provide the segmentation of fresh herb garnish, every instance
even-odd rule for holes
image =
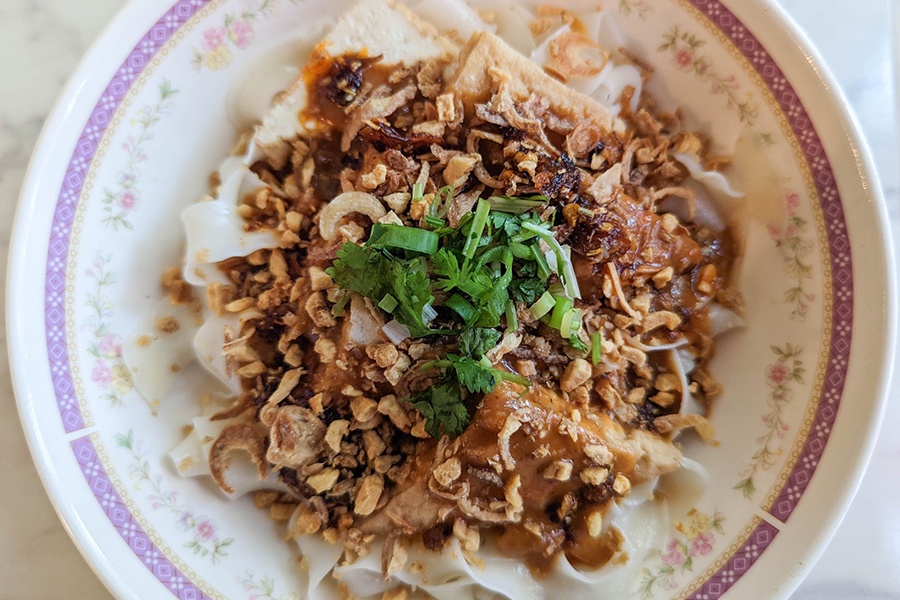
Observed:
[[[500,330],[490,328],[472,328],[466,330],[461,334],[459,350],[461,354],[469,356],[479,360],[490,350],[496,346],[501,336]]]
[[[337,258],[327,272],[341,288],[354,291],[378,303],[382,302],[389,294],[395,303],[393,314],[397,320],[408,327],[414,338],[428,335],[430,330],[423,318],[423,308],[434,302],[427,262],[423,257],[404,259],[393,256],[390,252],[368,247],[360,247],[353,244],[345,244],[338,250]]]
[[[404,250],[418,254],[431,255],[437,252],[439,239],[438,235],[431,231],[394,224],[374,223],[366,246],[370,248],[393,250]]]
[[[426,418],[426,433],[437,439],[445,434],[454,437],[460,435],[468,425],[469,421],[468,410],[463,401],[460,388],[457,382],[450,378],[446,378],[439,383],[431,387],[410,400],[411,404]]]
[[[602,335],[599,331],[595,331],[591,337],[591,362],[595,365],[599,363],[602,359]]]
[[[453,187],[439,189],[429,209],[426,222],[433,230],[376,222],[365,245],[343,244],[328,273],[339,287],[362,294],[388,313],[415,338],[436,335],[458,335],[458,353],[449,353],[424,367],[444,371],[439,383],[409,400],[426,417],[428,434],[458,436],[469,422],[466,398],[491,392],[502,379],[528,385],[526,378],[493,367],[485,355],[499,343],[503,327],[510,332],[518,329],[517,303],[530,307],[535,317],[547,319],[574,348],[586,353],[591,350],[578,338],[582,313],[572,305],[579,292],[567,249],[556,241],[551,222],[546,222],[533,210],[548,203],[545,197],[480,199],[474,211],[464,216],[456,227],[447,226],[444,221],[454,196]],[[416,185],[412,195],[415,202],[422,199],[425,187]],[[548,247],[553,260],[551,265],[546,259]]]

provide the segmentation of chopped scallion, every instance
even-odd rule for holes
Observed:
[[[341,316],[346,306],[350,300],[350,293],[344,293],[338,300],[335,304],[332,310],[332,314],[336,317]]]
[[[412,193],[411,202],[419,202],[424,198],[425,186],[424,182],[418,182],[413,185],[412,189]]]
[[[539,298],[537,302],[530,307],[530,310],[535,319],[540,319],[549,313],[555,307],[556,300],[548,290]]]
[[[524,229],[524,228],[512,237],[512,241],[523,242],[534,239],[538,236],[533,229]],[[537,229],[552,234],[550,231],[551,225],[548,223],[542,223],[539,225],[534,225]]]
[[[561,337],[568,339],[580,329],[582,313],[580,309],[575,308],[566,312],[563,317],[560,328],[560,333]]]
[[[549,198],[543,196],[521,197],[491,196],[488,201],[494,210],[511,214],[520,214],[539,207],[543,206],[549,202]]]
[[[506,315],[507,331],[512,332],[517,331],[519,326],[515,303],[512,299],[507,303],[506,310]]]
[[[596,365],[601,361],[602,355],[602,335],[599,331],[595,331],[592,335],[591,340],[592,344],[591,351],[591,358],[592,364]]]
[[[539,247],[536,243],[535,245],[530,246],[531,253],[535,262],[536,262],[539,276],[542,280],[546,281],[551,274],[551,271],[545,257],[541,252]]]
[[[449,185],[439,189],[436,194],[430,208],[431,216],[443,219],[448,213],[455,194],[455,188]]]
[[[439,229],[445,227],[446,224],[444,220],[438,217],[431,216],[427,216],[425,220],[429,227],[433,229]]]
[[[483,199],[479,199],[473,220],[471,224],[463,251],[465,257],[470,259],[474,257],[486,225],[491,208],[490,204]]]
[[[398,305],[398,301],[390,294],[386,294],[383,298],[378,304],[379,308],[388,313],[392,313]]]
[[[524,230],[533,232],[549,245],[556,255],[559,266],[559,271],[562,277],[566,290],[567,295],[572,298],[580,298],[581,296],[574,270],[572,263],[565,250],[556,239],[554,234],[530,222],[525,222],[522,226]]]
[[[551,294],[555,297],[560,297],[565,295],[565,288],[560,282],[555,282],[549,286],[549,290]]]
[[[555,305],[549,321],[549,326],[555,329],[561,329],[563,318],[573,307],[573,300],[565,296],[562,296],[556,299]]]
[[[394,319],[382,327],[382,330],[392,343],[398,344],[407,339],[412,335],[408,327]]]
[[[548,250],[547,252],[543,254],[547,265],[551,272],[558,273],[559,267],[557,256],[552,250]]]
[[[450,308],[460,316],[464,322],[468,323],[472,321],[476,315],[476,311],[472,304],[461,295],[454,292],[444,303],[444,306]]]
[[[422,320],[426,325],[431,323],[438,315],[437,311],[429,304],[425,304],[422,309]]]
[[[422,229],[387,223],[374,223],[367,243],[367,247],[386,249],[401,249],[427,255],[433,255],[438,251],[439,237],[435,232]]]

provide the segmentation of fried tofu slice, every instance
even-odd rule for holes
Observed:
[[[502,85],[515,103],[525,103],[534,95],[546,100],[552,114],[569,123],[572,128],[582,121],[592,122],[605,131],[620,129],[614,117],[607,108],[597,101],[575,91],[546,73],[537,65],[511,47],[496,35],[486,31],[475,33],[460,54],[460,66],[454,77],[448,83],[446,91],[457,94],[461,98],[469,117],[474,110],[475,104],[488,102]]]
[[[306,74],[326,60],[346,54],[382,57],[381,64],[401,67],[415,65],[428,60],[458,53],[458,48],[448,38],[441,36],[435,28],[412,13],[409,9],[393,0],[363,0],[341,16],[331,31],[316,47],[303,72],[266,116],[254,135],[254,142],[264,150],[308,132],[311,125],[302,119],[304,110],[308,105]]]

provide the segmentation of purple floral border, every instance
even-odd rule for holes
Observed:
[[[787,520],[809,483],[830,435],[843,390],[848,363],[852,330],[853,290],[850,245],[841,203],[831,168],[819,138],[801,102],[775,61],[736,17],[717,0],[691,0],[692,4],[710,19],[740,50],[756,69],[777,99],[798,139],[812,172],[826,222],[833,286],[832,334],[823,390],[815,420],[800,457],[773,507],[772,514],[783,522]],[[81,430],[86,426],[77,402],[76,387],[72,378],[66,341],[65,306],[66,270],[73,222],[86,175],[101,140],[114,114],[133,83],[162,45],[209,0],[181,0],[158,21],[137,45],[119,69],[94,109],[76,146],[65,175],[54,216],[49,244],[45,285],[45,317],[47,345],[52,379],[63,426],[67,433]],[[137,556],[146,562],[147,553],[158,552],[125,506],[96,460],[96,450],[86,437],[72,442],[72,448],[98,501]],[[730,560],[691,597],[717,599],[749,568],[775,536],[777,529],[764,521]],[[176,596],[183,599],[205,597],[167,560],[160,558],[147,564],[154,574]]]
[[[113,117],[132,85],[158,52],[177,31],[210,0],[180,0],[143,36],[119,68],[94,108],[76,145],[65,174],[52,224],[48,252],[45,285],[45,315],[46,337],[51,376],[63,427],[67,434],[85,428],[85,421],[78,405],[76,386],[72,377],[67,344],[65,299],[66,295],[67,263],[73,225],[85,179],[98,147]],[[151,541],[122,500],[99,461],[96,450],[88,437],[72,441],[72,449],[91,490],[112,524],[132,551],[172,595],[182,600],[208,599],[185,574],[173,565]]]
[[[691,0],[692,4],[709,18],[735,45],[755,68],[773,94],[785,114],[799,142],[812,174],[825,218],[832,273],[831,281],[833,298],[831,344],[829,349],[823,387],[814,421],[799,458],[769,512],[783,523],[787,521],[810,482],[829,438],[842,396],[848,367],[852,333],[853,309],[853,286],[851,248],[842,206],[833,172],[820,139],[802,103],[774,59],[737,18],[717,0]]]
[[[208,600],[209,596],[205,594],[186,576],[176,568],[152,542],[123,501],[102,465],[96,449],[89,437],[83,437],[71,442],[71,447],[88,484],[99,504],[112,524],[132,551],[160,582],[175,596],[181,600]]]
[[[738,550],[714,576],[707,580],[693,593],[689,596],[687,600],[715,600],[725,594],[750,568],[774,540],[778,533],[778,529],[765,521],[761,521]]]
[[[182,0],[174,4],[137,44],[119,68],[94,108],[76,145],[65,174],[52,224],[49,244],[45,284],[45,318],[47,346],[52,380],[64,430],[69,433],[83,429],[86,423],[78,405],[76,389],[71,373],[67,344],[65,299],[66,295],[67,263],[73,225],[85,179],[98,147],[115,113],[134,82],[162,47],[208,0]]]

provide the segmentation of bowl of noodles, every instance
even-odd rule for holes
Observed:
[[[767,4],[647,2],[541,4],[508,0],[225,1],[176,3],[160,18],[129,6],[81,69],[38,146],[17,219],[9,294],[13,368],[24,425],[47,489],[91,564],[117,596],[151,598],[551,598],[562,588],[572,598],[787,597],[827,541],[853,494],[878,428],[894,323],[882,208],[845,110],[796,46],[796,32]]]

